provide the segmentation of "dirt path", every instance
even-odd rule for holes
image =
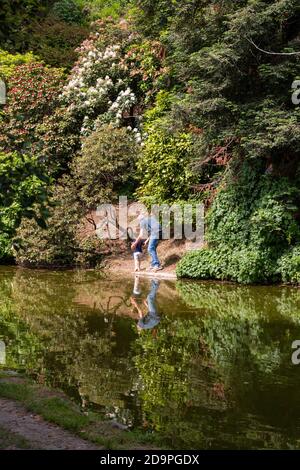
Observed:
[[[185,252],[185,245],[182,241],[170,240],[164,240],[159,243],[158,250],[158,255],[164,268],[163,270],[156,273],[155,277],[163,279],[176,279],[176,274],[175,272],[177,263],[181,257]],[[121,255],[113,256],[106,258],[106,266],[109,271],[114,273],[130,275],[134,275],[134,267],[132,253],[129,251]],[[145,252],[141,263],[141,275],[145,276],[147,275],[146,270],[148,268],[150,260],[147,252]]]
[[[22,405],[10,400],[0,398],[0,427],[2,432],[0,434],[0,445],[1,443],[1,437],[6,431],[11,441],[13,435],[16,437],[16,443],[10,445],[9,449],[20,449],[18,443],[22,438],[29,444],[31,449],[54,450],[95,450],[100,448],[91,444],[84,440],[77,437],[55,425],[46,422],[39,416],[28,412]]]

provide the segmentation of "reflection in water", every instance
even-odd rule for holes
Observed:
[[[298,448],[300,436],[300,368],[291,364],[291,343],[300,337],[300,290],[283,287],[246,287],[211,283],[151,281],[142,279],[133,283],[133,279],[107,278],[96,272],[40,272],[3,267],[0,271],[0,340],[6,344],[6,368],[24,370],[39,382],[62,388],[82,404],[108,416],[115,416],[119,421],[148,432],[155,432],[170,446],[177,448]]]
[[[149,293],[146,300],[144,301],[144,305],[146,308],[146,313],[143,312],[143,308],[139,306],[138,300],[139,300],[141,295],[140,282],[140,277],[136,275],[134,283],[133,294],[131,298],[131,303],[138,313],[139,319],[137,324],[138,330],[151,330],[159,324],[160,320],[158,313],[156,299],[157,293],[159,286],[159,282],[156,278],[151,280],[151,285]]]

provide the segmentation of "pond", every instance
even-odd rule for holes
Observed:
[[[167,447],[177,449],[300,448],[300,366],[292,364],[292,342],[300,338],[300,290],[292,287],[264,286],[250,287],[206,282],[166,281],[108,276],[96,271],[34,271],[9,267],[0,267],[0,344],[5,345],[5,352],[0,354],[1,367],[24,372],[34,378],[37,382],[62,389],[86,410],[92,410],[135,429],[156,434]]]

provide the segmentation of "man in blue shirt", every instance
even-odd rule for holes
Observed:
[[[149,216],[147,215],[139,215],[140,233],[138,237],[134,242],[133,247],[135,247],[142,239],[147,239],[148,247],[148,252],[151,257],[151,264],[149,269],[155,272],[163,269],[159,260],[157,253],[157,248],[159,240],[161,237],[161,226],[158,221],[154,215]]]

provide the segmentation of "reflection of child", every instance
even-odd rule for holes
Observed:
[[[135,276],[134,286],[133,291],[133,295],[137,297],[140,296],[141,292],[142,292],[140,286],[140,278],[139,276]]]
[[[143,252],[143,247],[147,244],[147,240],[139,240],[137,244],[136,245],[134,240],[131,246],[131,248],[133,252],[134,262],[135,268],[135,272],[140,271],[141,267],[141,265],[140,264]]]

